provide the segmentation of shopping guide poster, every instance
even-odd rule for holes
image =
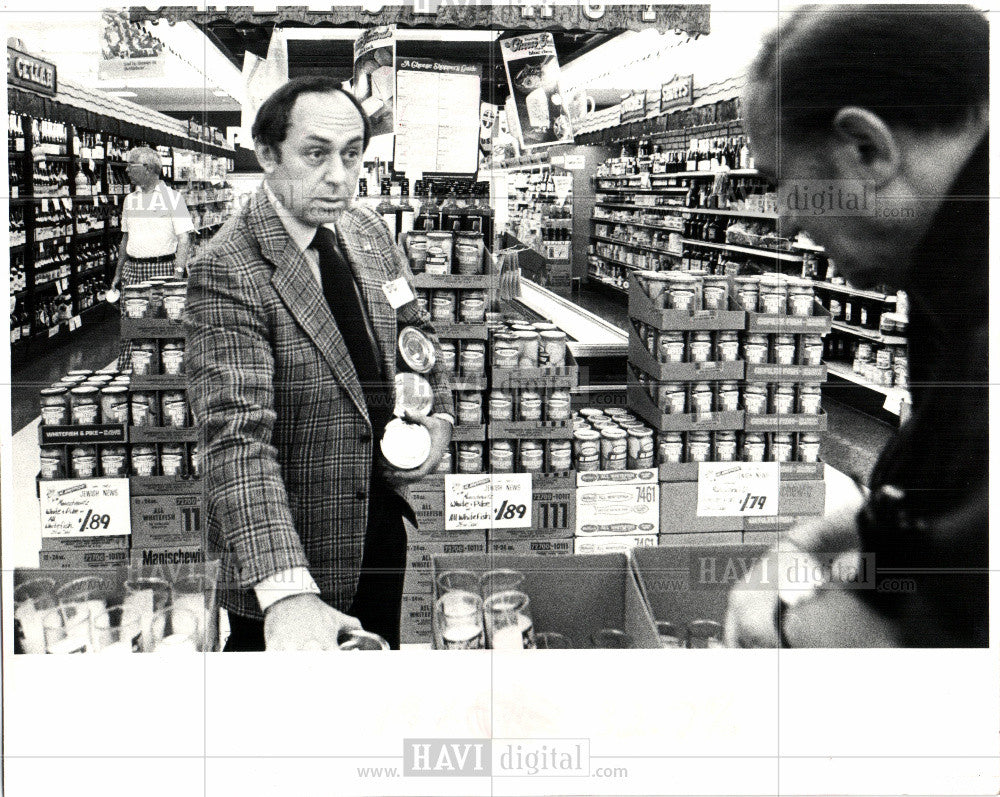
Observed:
[[[500,45],[516,118],[522,148],[528,148],[574,142],[569,115],[563,107],[559,91],[560,69],[552,33],[544,32],[501,40]]]
[[[396,38],[395,25],[369,28],[354,42],[354,70],[352,86],[355,94],[370,118],[373,136],[392,134],[394,127],[394,113],[396,92],[395,77]]]

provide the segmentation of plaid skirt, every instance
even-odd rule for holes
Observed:
[[[127,258],[123,269],[121,283],[121,297],[119,301],[121,317],[125,319],[125,308],[124,293],[127,286],[146,281],[153,277],[170,276],[174,274],[174,260],[159,262],[147,262]],[[130,368],[133,345],[131,341],[123,339],[117,365],[118,369],[123,371]]]

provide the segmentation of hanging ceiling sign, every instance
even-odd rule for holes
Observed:
[[[395,26],[381,26],[366,30],[354,43],[354,72],[352,84],[354,94],[370,118],[372,136],[391,134],[394,128],[394,111],[396,103],[396,45]]]
[[[511,96],[517,117],[522,148],[529,148],[573,141],[571,122],[562,102],[559,90],[560,70],[552,33],[542,32],[501,40],[500,45]]]
[[[57,86],[55,65],[8,46],[7,50],[8,58],[8,84],[31,90],[52,96],[56,94]]]
[[[625,123],[640,120],[645,118],[646,114],[646,91],[641,91],[631,95],[621,103],[620,122]]]
[[[660,113],[678,107],[690,106],[693,102],[693,74],[683,76],[676,76],[666,83],[662,84],[660,96]]]
[[[376,1],[335,7],[321,11],[312,11],[300,6],[280,6],[274,11],[255,11],[252,5],[230,6],[225,8],[196,6],[171,6],[154,9],[135,7],[129,8],[129,17],[133,22],[145,20],[194,21],[203,26],[221,22],[267,26],[291,23],[311,25],[323,24],[340,27],[360,24],[366,27],[381,25],[452,27],[491,30],[520,29],[584,31],[633,30],[638,31],[653,28],[662,33],[672,30],[691,35],[702,35],[710,33],[710,6],[706,4],[654,4],[630,5],[595,2],[560,4],[552,0],[532,0],[494,4],[478,0],[415,0],[407,5],[382,5]]]

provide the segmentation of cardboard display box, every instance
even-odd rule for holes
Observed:
[[[485,442],[486,438],[486,427],[484,424],[474,425],[465,425],[457,424],[453,427],[452,436],[452,442]]]
[[[437,321],[432,322],[435,334],[440,339],[462,339],[487,340],[488,336],[488,326],[484,323],[449,323]]]
[[[745,414],[745,431],[760,432],[781,432],[785,433],[818,432],[826,431],[828,425],[826,412],[818,414],[789,414],[785,415],[773,414],[765,414],[761,415],[751,414]]]
[[[492,388],[522,388],[526,387],[547,388],[561,388],[575,387],[579,380],[579,368],[572,354],[567,350],[565,365],[560,367],[550,367],[507,369],[492,368]]]
[[[746,328],[746,311],[731,298],[728,310],[709,310],[693,311],[661,309],[655,306],[637,280],[630,280],[628,312],[630,318],[640,321],[661,330],[680,331],[717,331],[721,330],[738,331]]]
[[[201,546],[205,544],[204,536],[202,503],[201,495],[160,495],[132,496],[131,503],[132,545],[153,548],[167,548],[175,546]]]
[[[414,539],[407,543],[407,555],[403,590],[405,594],[430,594],[433,590],[432,561],[434,557],[449,554],[453,555],[468,554],[484,554],[486,550],[486,532],[471,531],[467,532],[450,532],[448,539]]]
[[[487,274],[477,275],[464,275],[458,274],[436,275],[421,272],[412,275],[412,287],[419,289],[488,290],[490,278]],[[488,262],[484,257],[484,264]]]
[[[698,482],[669,482],[660,484],[661,534],[703,532],[745,531],[749,520],[752,531],[773,531],[781,528],[781,523],[777,518],[792,516],[811,516],[822,515],[825,509],[826,484],[824,480],[802,481],[781,481],[779,486],[778,515],[771,517],[746,519],[742,517],[697,517]]]
[[[739,545],[744,544],[745,532],[737,531],[719,532],[678,533],[666,534],[660,534],[658,540],[658,546],[670,546],[715,545]]]
[[[813,314],[809,316],[802,316],[760,313],[747,311],[747,331],[751,333],[802,334],[816,334],[823,335],[831,331],[832,325],[832,318],[828,310],[821,305],[818,301],[814,301]],[[742,307],[737,298],[737,304]]]
[[[574,554],[603,554],[626,553],[637,547],[655,547],[658,543],[658,534],[638,534],[616,533],[617,534],[579,536],[574,539]]]
[[[130,542],[129,535],[106,536],[42,537],[41,549],[47,551],[78,551],[100,549],[127,550]]]
[[[489,436],[491,440],[506,439],[526,439],[535,440],[539,439],[550,440],[554,439],[571,440],[573,436],[573,426],[571,421],[503,421],[489,420]]]
[[[656,430],[681,432],[702,431],[743,430],[746,424],[744,410],[713,412],[701,414],[691,413],[663,413],[644,387],[630,374],[627,388],[628,408]],[[794,416],[779,416],[785,418]]]
[[[201,545],[180,545],[167,548],[133,545],[130,554],[130,568],[154,568],[158,567],[168,569],[204,564],[207,560],[205,547]]]
[[[784,481],[803,480],[819,480],[824,478],[824,462],[785,462],[779,464],[780,479]],[[665,463],[658,466],[659,480],[663,482],[669,482],[698,481],[699,463],[695,462],[687,462],[685,463]]]
[[[577,510],[577,536],[610,535],[654,535],[658,533],[660,524],[659,507],[659,487],[656,468],[615,471],[596,471],[579,473],[576,498]]]
[[[825,364],[811,366],[803,365],[783,365],[767,363],[761,364],[747,363],[745,380],[751,382],[784,383],[808,383],[823,382],[827,380],[827,368]]]
[[[574,541],[572,537],[553,539],[546,539],[528,538],[515,540],[505,539],[493,539],[492,533],[488,539],[487,549],[488,555],[500,555],[504,554],[517,555],[569,555],[574,553]]]
[[[713,620],[720,623],[724,622],[729,590],[752,569],[756,560],[767,549],[763,546],[745,545],[694,545],[679,547],[662,547],[638,549],[631,554],[631,563],[648,609],[655,620],[673,623],[682,635],[689,622],[699,619]]]
[[[95,548],[97,549],[61,550],[40,550],[39,555],[39,567],[44,570],[74,570],[107,569],[118,567],[128,567],[130,560],[128,548]]]
[[[405,594],[402,597],[400,624],[400,638],[402,644],[430,644],[432,640],[432,624],[431,620],[433,596],[429,593]]]
[[[131,497],[151,495],[157,496],[168,495],[202,495],[202,481],[197,478],[191,478],[168,476],[141,477],[131,476],[129,480],[130,493]]]
[[[435,574],[450,570],[469,570],[481,574],[489,569],[510,568],[523,572],[525,576],[523,590],[529,597],[535,632],[554,631],[565,634],[580,647],[586,647],[592,634],[603,628],[618,628],[631,635],[635,647],[658,648],[659,642],[648,608],[642,598],[632,567],[624,553],[587,556],[515,556],[511,555],[439,556],[434,558],[433,569]]]
[[[121,322],[120,336],[123,340],[134,339],[182,339],[186,338],[185,326],[183,320],[172,320],[165,318],[145,318],[141,319],[123,318]]]
[[[96,424],[92,425],[66,425],[54,426],[38,425],[39,444],[44,446],[55,445],[84,445],[107,444],[120,444],[126,442],[126,427],[122,424]]]
[[[739,381],[744,379],[745,371],[745,364],[742,360],[729,362],[712,361],[706,362],[662,363],[654,357],[639,338],[637,330],[629,334],[628,363],[659,381]]]

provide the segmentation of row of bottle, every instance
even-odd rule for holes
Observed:
[[[42,119],[31,119],[32,151],[40,150],[46,154],[55,155],[68,155],[67,148],[68,127],[66,123]]]
[[[754,166],[745,135],[729,137],[715,137],[707,139],[691,139],[688,149],[668,149],[662,144],[650,142],[648,138],[639,139],[634,150],[631,142],[623,142],[618,161],[608,164],[605,173],[630,175],[643,173],[664,174],[704,171],[718,171],[726,169],[752,169]],[[600,170],[597,176],[603,176]]]
[[[415,181],[414,193],[418,208],[411,204],[409,192],[409,181],[404,178],[399,181],[400,194],[394,195],[394,181],[387,178],[381,183],[382,198],[375,211],[382,216],[394,237],[412,230],[440,230],[452,232],[464,231],[490,233],[489,222],[494,215],[489,203],[489,184],[485,182],[476,183],[474,190],[469,183],[469,193],[459,194],[453,189],[449,192],[440,206],[430,193],[429,186],[422,181]],[[359,186],[359,194],[365,197],[367,189],[362,179]]]
[[[24,116],[18,113],[8,111],[8,152],[23,152],[25,149],[25,141],[23,125],[24,123]]]
[[[49,162],[44,159],[36,159],[33,163],[33,192],[35,196],[43,197],[64,196],[69,196],[69,178],[66,164]]]

